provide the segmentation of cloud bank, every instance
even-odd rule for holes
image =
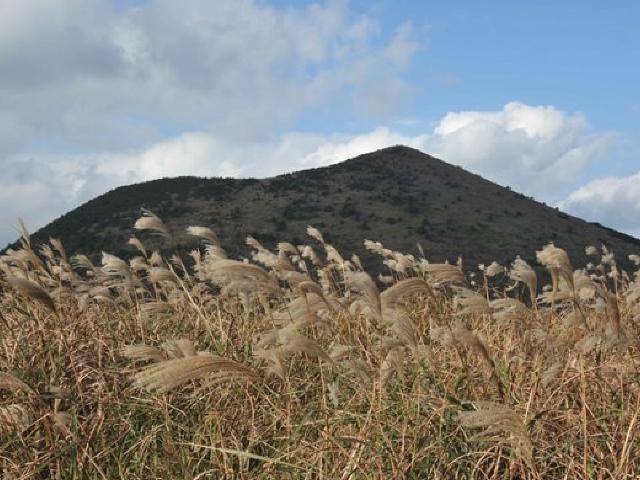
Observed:
[[[308,111],[341,99],[347,114],[357,109],[366,115],[391,113],[412,89],[402,74],[419,46],[410,23],[400,25],[390,34],[383,34],[374,18],[353,15],[345,2],[335,1],[298,8],[279,8],[251,0],[190,0],[183,2],[160,0],[145,2],[142,6],[116,10],[108,0],[9,0],[0,18],[0,77],[2,150],[4,154],[20,152],[43,144],[48,149],[93,151],[97,148],[131,148],[167,138],[168,134],[204,128],[216,131],[221,136],[243,140],[271,134]]]
[[[626,177],[610,177],[593,180],[570,194],[567,199],[560,203],[560,207],[572,212],[580,217],[592,220],[597,220],[608,225],[614,225],[618,228],[640,238],[640,172]]]

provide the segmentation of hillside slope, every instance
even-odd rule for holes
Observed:
[[[187,225],[211,226],[218,233],[222,244],[232,256],[247,255],[243,240],[250,233],[269,247],[279,241],[309,242],[304,230],[308,224],[315,225],[345,256],[357,252],[370,267],[379,268],[379,262],[364,251],[363,239],[379,240],[388,248],[415,254],[418,241],[431,261],[454,260],[461,254],[467,267],[492,261],[507,262],[519,255],[535,264],[535,250],[551,241],[567,250],[575,265],[585,265],[584,247],[589,244],[610,246],[621,261],[630,253],[640,253],[640,240],[571,216],[413,149],[397,146],[362,155],[332,166],[296,172],[262,180],[183,177],[157,180],[118,188],[92,200],[61,217],[34,234],[35,241],[44,241],[51,237],[62,239],[69,253],[93,254],[102,250],[125,256],[134,255],[134,249],[126,244],[141,208],[148,208],[162,218],[175,235],[175,247],[182,251],[197,247],[197,240],[183,234]],[[142,233],[147,244],[158,247],[167,245]]]

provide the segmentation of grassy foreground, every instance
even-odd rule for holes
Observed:
[[[426,259],[388,250],[378,243],[366,241],[367,249],[379,255],[388,273],[372,280],[356,257],[346,260],[310,226],[311,245],[280,244],[274,254],[249,237],[254,254],[252,261],[227,260],[211,229],[190,226],[187,232],[203,239],[203,250],[192,252],[193,268],[187,268],[180,257],[163,258],[134,237],[130,242],[139,255],[127,261],[105,253],[99,267],[83,256],[68,258],[60,241],[54,239],[35,253],[24,229],[21,248],[0,258],[0,478],[249,479],[401,479],[501,478],[522,479],[639,478],[640,466],[640,278],[619,269],[611,252],[587,248],[595,262],[575,272],[564,251],[549,244],[536,253],[553,284],[545,289],[537,273],[520,258],[506,268],[494,263],[472,278],[457,265],[429,263]],[[134,225],[138,230],[171,237],[161,220],[148,212]]]

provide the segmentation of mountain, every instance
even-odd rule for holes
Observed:
[[[126,243],[132,234],[140,236],[148,246],[185,251],[198,247],[199,241],[183,233],[188,225],[210,226],[218,233],[222,245],[232,257],[248,255],[243,242],[249,233],[270,248],[280,241],[289,241],[295,244],[312,241],[305,234],[306,225],[313,225],[347,257],[356,252],[370,268],[380,270],[380,260],[364,250],[363,239],[381,241],[387,248],[416,254],[416,243],[420,243],[430,261],[454,260],[461,255],[467,268],[496,260],[502,263],[510,262],[518,255],[535,265],[535,251],[550,241],[567,250],[574,265],[581,266],[589,261],[583,252],[586,245],[606,245],[614,251],[619,261],[625,263],[628,253],[640,253],[640,240],[594,223],[584,221],[411,148],[396,146],[360,156],[331,166],[300,171],[265,179],[198,178],[192,177],[167,178],[117,188],[88,202],[54,221],[33,235],[34,241],[45,241],[50,237],[61,238],[69,253],[96,254],[103,250],[128,258],[137,252]],[[173,245],[132,228],[142,208],[149,209],[162,218],[175,236]]]

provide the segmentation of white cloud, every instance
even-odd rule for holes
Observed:
[[[451,162],[460,165],[501,184],[511,186],[522,192],[540,197],[552,198],[572,183],[577,175],[583,172],[589,164],[606,153],[616,139],[612,133],[592,133],[583,114],[569,114],[551,106],[533,106],[511,101],[501,111],[479,112],[462,112],[450,113],[438,122],[432,135],[426,137],[423,144],[426,150]]]
[[[329,165],[351,158],[361,154],[371,152],[386,147],[400,144],[416,148],[420,147],[419,137],[412,137],[403,135],[389,130],[388,128],[381,127],[363,135],[348,137],[335,135],[333,138],[327,138],[323,143],[319,145],[312,151],[305,154],[300,161],[300,168],[310,168]]]
[[[591,132],[584,116],[580,114],[569,114],[551,106],[531,106],[517,102],[510,102],[499,111],[482,111],[450,112],[436,122],[432,130],[413,136],[403,135],[385,128],[379,128],[367,134],[353,137],[331,139],[304,158],[305,162],[312,165],[327,164],[390,145],[402,144],[416,148],[504,185],[508,185],[519,191],[547,199],[554,198],[559,200],[573,184],[577,175],[583,173],[592,162],[602,157],[614,143],[616,137],[611,133]]]
[[[15,227],[19,217],[24,218],[28,225],[35,228],[43,225],[77,205],[79,201],[85,200],[88,192],[100,192],[100,187],[94,183],[101,180],[93,175],[84,162],[58,158],[31,158],[24,155],[3,160],[0,181],[0,241],[1,246],[17,238]]]
[[[169,141],[160,143],[140,152],[120,157],[114,156],[106,163],[113,174],[128,166],[134,169],[136,178],[150,178],[182,174],[246,176],[266,176],[286,171],[335,163],[357,155],[396,144],[408,145],[462,166],[493,180],[528,193],[553,194],[555,190],[571,187],[575,176],[607,151],[616,138],[612,133],[591,133],[584,115],[567,113],[550,106],[532,106],[512,101],[499,111],[477,112],[450,112],[438,121],[432,130],[416,135],[406,135],[382,126],[362,135],[320,135],[297,133],[284,134],[275,140],[245,142],[240,144],[203,132],[186,134]],[[260,162],[256,164],[251,159],[260,157]],[[218,159],[219,163],[211,163],[212,158]]]
[[[593,221],[598,221],[612,227],[620,229],[640,238],[640,172],[626,177],[609,177],[593,180],[570,194],[560,205],[561,208],[583,218]]]
[[[285,128],[300,114],[341,96],[345,116],[360,110],[388,113],[394,110],[410,90],[402,74],[419,45],[410,25],[401,25],[389,39],[382,34],[374,18],[352,15],[345,1],[330,1],[305,7],[278,8],[255,0],[185,0],[156,0],[122,10],[115,10],[107,0],[4,0],[0,20],[0,118],[2,149],[0,156],[22,152],[35,142],[53,144],[61,150],[130,149],[167,138],[167,134],[204,128],[213,129],[220,135],[251,139]],[[377,98],[380,71],[394,88],[394,94]]]
[[[198,132],[184,134],[174,139],[161,142],[136,153],[104,155],[97,169],[99,173],[115,176],[124,176],[137,180],[188,175],[201,176],[239,176],[242,172],[241,164],[230,162],[226,160],[219,160],[212,164],[212,160],[220,158],[220,148],[215,138],[203,133]]]

